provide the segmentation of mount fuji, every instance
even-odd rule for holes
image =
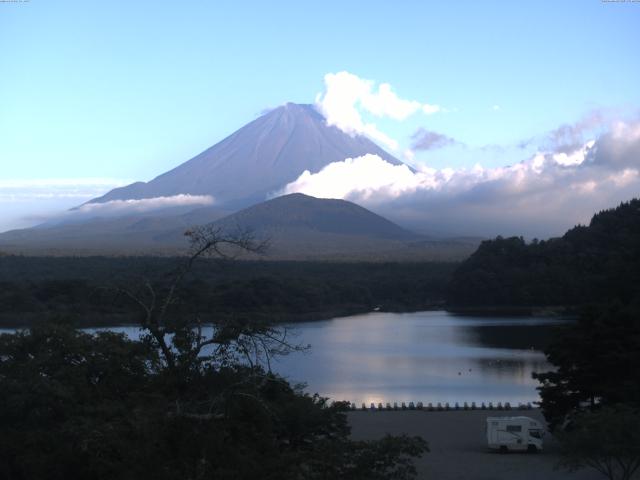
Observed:
[[[470,253],[477,242],[439,241],[415,234],[353,203],[341,200],[317,199],[304,195],[289,195],[273,198],[305,171],[316,173],[329,164],[373,153],[393,165],[403,165],[400,161],[364,136],[350,135],[327,123],[325,119],[313,106],[288,103],[266,113],[200,154],[148,182],[138,182],[111,191],[82,205],[62,218],[28,229],[0,233],[0,249],[13,253],[62,254],[179,254],[186,248],[183,232],[195,225],[214,223],[224,227],[229,225],[247,227],[273,239],[272,257],[286,259],[436,259],[460,258]],[[205,205],[188,204],[168,208],[164,200],[173,198],[206,198],[211,200]],[[141,211],[129,208],[156,202],[164,207]]]
[[[333,126],[329,126],[324,118],[313,106],[288,103],[267,113],[246,125],[218,143],[184,163],[148,182],[137,182],[127,186],[115,189],[88,203],[102,203],[115,200],[127,200],[166,197],[183,194],[212,196],[216,205],[229,209],[243,208],[265,200],[299,177],[306,170],[315,173],[331,163],[368,154],[375,154],[391,164],[403,164],[363,135],[352,136]]]

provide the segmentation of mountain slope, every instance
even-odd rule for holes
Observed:
[[[271,194],[280,190],[287,184],[295,180],[306,170],[317,172],[330,163],[371,153],[377,155],[394,165],[402,163],[364,136],[351,136],[332,126],[328,126],[323,116],[311,105],[302,105],[287,103],[254,120],[217,144],[188,161],[146,183],[139,182],[114,190],[90,202],[105,202],[113,200],[138,199],[182,194],[203,195],[212,195],[218,205],[241,208],[264,200]]]
[[[0,234],[0,248],[12,253],[77,255],[110,254],[174,254],[184,247],[183,232],[194,225],[209,223],[229,214],[214,207],[203,207],[184,213],[173,214],[166,211],[104,218],[90,218],[75,222],[67,222],[5,232]],[[182,232],[170,240],[166,240],[167,232]]]
[[[276,231],[291,228],[307,229],[317,234],[326,233],[334,234],[368,236],[374,238],[380,238],[402,240],[414,240],[421,237],[402,228],[390,221],[354,203],[343,200],[333,199],[321,199],[297,193],[279,197],[247,208],[215,222],[214,225],[218,225],[228,229],[238,226],[250,229],[258,233]]]
[[[8,232],[0,235],[0,249],[10,253],[69,255],[93,255],[98,254],[123,255],[173,255],[185,253],[187,246],[184,232],[194,226],[209,223],[232,234],[239,229],[252,231],[258,239],[268,239],[270,245],[265,258],[275,260],[381,260],[385,261],[410,260],[447,260],[464,258],[476,248],[476,243],[452,241],[437,241],[415,234],[364,208],[345,200],[319,199],[301,194],[292,194],[270,200],[221,218],[222,212],[212,207],[195,210],[186,214],[157,216],[150,214],[108,219],[100,218],[81,223],[67,224]]]
[[[266,257],[274,259],[363,258],[381,255],[395,257],[407,256],[405,250],[409,243],[418,241],[424,238],[407,230],[372,212],[351,202],[333,199],[320,199],[302,194],[291,194],[272,199],[247,208],[212,222],[212,226],[219,227],[226,233],[232,235],[239,231],[250,231],[257,239],[269,241],[269,247]],[[184,244],[184,229],[173,229],[155,237],[156,242],[175,245]]]
[[[252,231],[258,239],[267,239],[269,243],[267,258],[285,260],[377,260],[385,261],[400,260],[422,260],[461,259],[471,253],[477,244],[471,244],[446,241],[434,241],[404,229],[390,221],[360,206],[348,201],[332,199],[320,199],[301,194],[290,194],[258,204],[216,221],[212,224],[231,232],[239,229]]]

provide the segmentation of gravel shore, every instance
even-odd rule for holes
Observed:
[[[596,470],[587,469],[573,473],[553,469],[559,459],[557,443],[550,434],[545,435],[544,451],[538,454],[516,453],[501,454],[490,452],[487,448],[485,433],[486,416],[527,416],[545,422],[540,411],[535,409],[524,411],[515,410],[509,411],[399,411],[354,411],[348,413],[354,439],[366,440],[380,438],[387,433],[396,434],[420,435],[429,442],[430,451],[416,462],[420,479],[441,480],[469,479],[474,480],[551,480],[561,479],[582,480],[600,480],[604,478]]]

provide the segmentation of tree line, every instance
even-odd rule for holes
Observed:
[[[444,304],[446,284],[456,265],[451,263],[346,263],[298,262],[234,261],[207,258],[196,264],[181,285],[180,295],[172,307],[176,313],[207,317],[242,316],[279,321],[293,321],[325,318],[363,312],[378,307],[388,310],[416,310]],[[0,260],[0,325],[9,326],[27,325],[39,319],[62,314],[76,318],[79,324],[89,326],[132,322],[136,306],[118,291],[118,286],[151,281],[160,285],[168,283],[167,272],[174,271],[183,258],[108,258],[104,257],[68,258],[4,256]]]
[[[482,242],[478,249],[456,269],[448,286],[447,299],[451,306],[575,306],[608,301],[613,298],[627,303],[640,296],[640,199],[634,199],[613,209],[603,211],[594,215],[588,226],[577,226],[568,231],[561,237],[547,240],[526,242],[522,237],[498,238]]]

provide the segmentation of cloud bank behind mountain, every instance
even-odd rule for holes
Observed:
[[[425,231],[481,235],[514,234],[542,238],[558,234],[578,223],[586,223],[594,212],[640,195],[640,120],[616,121],[608,124],[596,138],[585,140],[581,135],[591,121],[583,120],[575,125],[566,125],[549,134],[548,150],[540,151],[531,157],[509,166],[494,168],[475,167],[455,169],[435,169],[424,166],[412,171],[405,165],[392,165],[375,155],[367,155],[332,163],[313,175],[307,171],[284,188],[282,193],[300,192],[318,197],[347,199],[363,205],[398,222]]]

